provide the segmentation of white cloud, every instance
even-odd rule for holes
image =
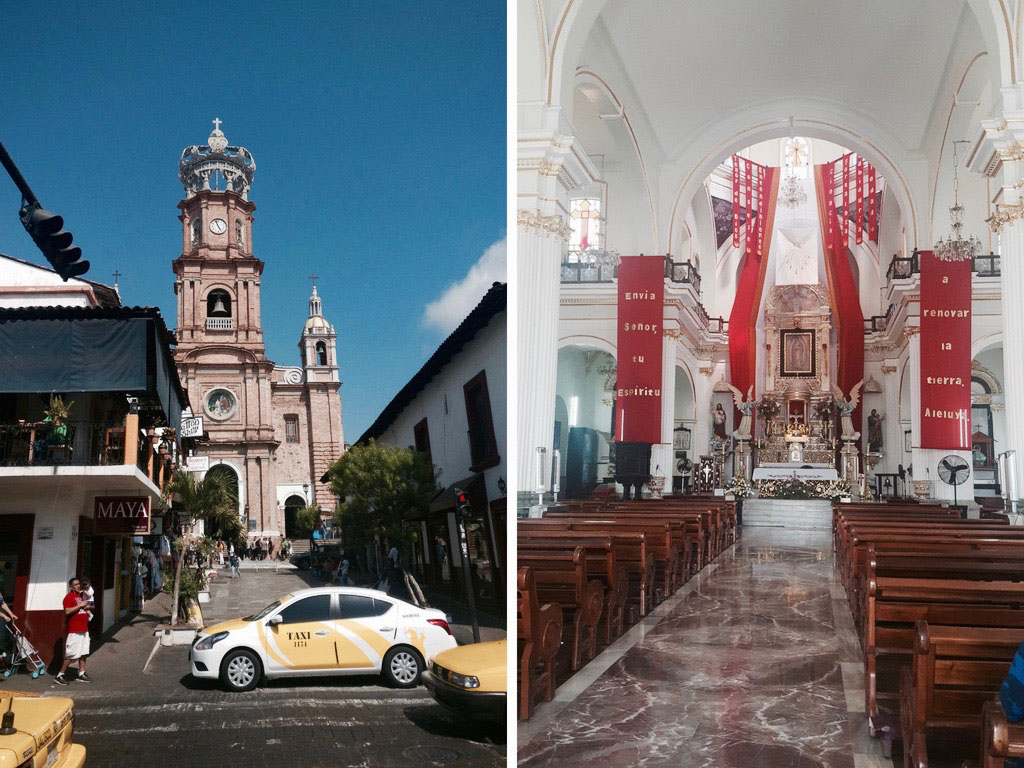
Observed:
[[[436,328],[446,334],[454,330],[479,302],[494,282],[506,282],[506,258],[507,244],[505,238],[489,246],[480,258],[469,270],[463,279],[448,286],[440,297],[426,305],[422,320],[424,326]]]

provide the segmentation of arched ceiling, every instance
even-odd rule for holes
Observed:
[[[608,0],[599,18],[644,109],[663,152],[670,158],[677,157],[703,127],[751,105],[769,100],[832,102],[880,124],[909,151],[921,146],[959,25],[968,24],[981,47],[981,33],[964,0],[862,0],[858,3],[803,0],[775,3],[728,0],[684,3],[672,0]]]

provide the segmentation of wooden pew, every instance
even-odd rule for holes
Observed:
[[[1024,584],[1018,583],[933,579],[876,578],[869,583],[866,599],[864,629],[866,710],[873,735],[880,725],[878,700],[897,698],[897,692],[880,679],[879,659],[893,660],[898,666],[908,664],[914,645],[915,623],[920,620],[939,625],[959,625],[981,627],[1024,628]]]
[[[631,625],[653,608],[653,587],[655,575],[654,557],[647,552],[646,534],[637,531],[612,530],[604,532],[580,531],[570,530],[567,521],[545,520],[519,520],[517,526],[519,539],[568,541],[570,537],[587,538],[598,536],[610,538],[613,543],[617,564],[625,566],[629,579],[626,607],[627,611],[626,618]]]
[[[977,754],[977,742],[984,704],[995,696],[1010,667],[1010,663],[1024,639],[1024,629],[984,628],[969,626],[936,626],[918,620],[915,629],[915,642],[911,667],[901,669],[900,700],[900,715],[905,765],[926,768],[929,764],[929,736],[939,733],[944,741],[971,746],[970,753]]]
[[[598,629],[600,645],[607,646],[622,633],[624,626],[624,616],[629,587],[629,579],[626,567],[617,563],[612,537],[578,537],[570,534],[560,540],[531,538],[527,534],[518,536],[518,553],[529,554],[558,552],[569,558],[576,547],[582,547],[586,556],[588,577],[601,581],[605,589],[605,600]]]
[[[531,716],[535,705],[539,700],[550,701],[554,697],[555,687],[554,661],[561,645],[563,620],[561,611],[556,605],[539,603],[532,571],[529,567],[519,567],[517,574],[517,634],[519,658],[518,680],[519,690],[519,718],[526,720]]]
[[[655,580],[652,591],[654,603],[659,603],[673,591],[679,569],[677,561],[685,551],[685,536],[682,524],[662,518],[631,517],[627,519],[608,516],[601,518],[592,518],[563,513],[547,514],[540,520],[532,521],[537,525],[554,525],[563,526],[570,530],[584,531],[603,536],[619,531],[644,533],[646,537],[647,551],[653,558],[655,565]]]
[[[981,749],[981,768],[1003,768],[1005,758],[1024,758],[1024,723],[1010,723],[999,701],[987,701],[983,706],[982,716]]]
[[[577,670],[596,655],[597,630],[604,602],[604,588],[600,581],[588,579],[587,560],[583,547],[576,547],[567,558],[563,553],[520,553],[517,559],[520,566],[532,567],[539,602],[552,603],[560,607],[563,613],[563,637],[568,640],[569,654],[568,667],[572,672]]]

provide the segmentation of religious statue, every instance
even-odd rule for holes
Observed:
[[[726,429],[726,423],[727,415],[720,402],[712,408],[713,428],[713,440],[724,442],[728,441]]]
[[[772,440],[774,429],[774,419],[778,415],[780,408],[779,403],[766,393],[757,406],[762,418],[764,437],[767,440]]]
[[[745,399],[741,390],[730,384],[727,384],[732,392],[735,406],[742,413],[742,418],[739,426],[733,433],[734,437],[741,440],[749,440],[751,437],[753,413],[756,408],[757,404],[753,397],[753,384],[750,385]]]
[[[820,431],[821,437],[827,445],[831,443],[831,433],[833,425],[833,418],[836,406],[834,401],[830,396],[824,399],[819,401],[814,407],[815,414],[820,422]]]
[[[881,453],[883,445],[882,422],[886,416],[879,415],[876,409],[872,409],[870,414],[867,419],[868,425],[868,451],[874,453]]]
[[[836,405],[841,416],[842,430],[841,438],[846,441],[852,441],[857,439],[860,433],[854,429],[852,414],[859,402],[860,390],[864,383],[862,378],[851,390],[849,397],[845,397],[838,385],[833,385],[833,389],[836,399]]]

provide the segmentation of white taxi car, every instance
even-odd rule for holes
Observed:
[[[345,675],[379,673],[389,685],[406,688],[417,685],[422,672],[434,655],[457,646],[443,611],[420,608],[376,590],[351,587],[326,587],[300,590],[280,598],[255,615],[200,629],[189,652],[191,674],[197,678],[220,679],[224,686],[233,691],[249,691],[263,679],[296,676]]]

